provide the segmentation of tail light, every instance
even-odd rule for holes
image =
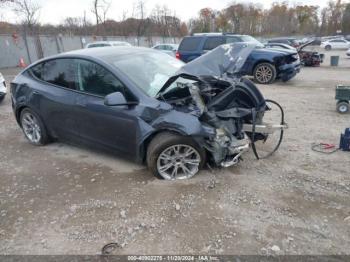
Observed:
[[[181,59],[180,53],[177,51],[175,55],[175,56],[177,59]]]

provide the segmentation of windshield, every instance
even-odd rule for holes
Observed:
[[[184,64],[184,63],[166,54],[159,52],[146,52],[144,53],[133,54],[122,56],[117,58],[111,63],[115,66],[126,75],[141,89],[151,97],[155,97],[156,95],[170,77],[174,75]]]
[[[185,65],[176,74],[184,73],[189,74],[196,76],[213,76],[221,78],[226,78],[239,73],[248,57],[257,45],[250,43],[232,43],[230,44],[225,44],[218,47],[209,52]]]

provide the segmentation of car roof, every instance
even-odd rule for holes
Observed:
[[[224,36],[238,36],[236,37],[244,36],[248,36],[243,34],[226,33],[194,33],[193,35],[189,36],[186,37],[207,37]]]
[[[86,45],[99,44],[109,44],[112,42],[108,41],[96,41],[94,42],[89,43]]]
[[[154,46],[165,45],[176,46],[179,44],[167,43],[159,43],[161,44],[157,44]]]
[[[32,64],[33,66],[44,61],[61,58],[83,58],[98,59],[108,63],[111,57],[115,58],[115,57],[132,54],[138,54],[150,52],[160,52],[154,50],[150,48],[139,47],[129,46],[109,46],[111,47],[97,48],[88,48],[71,51],[52,56],[41,59]]]
[[[86,45],[99,44],[107,44],[122,43],[129,43],[125,41],[96,41],[94,42],[89,43]]]
[[[55,57],[66,56],[75,56],[73,55],[82,56],[86,56],[100,58],[113,55],[114,56],[124,55],[136,53],[150,52],[154,52],[152,49],[148,48],[141,47],[127,46],[120,46],[116,47],[112,46],[113,47],[108,47],[92,49],[81,49],[68,52],[58,55]]]
[[[278,40],[296,40],[296,38],[290,37],[276,37],[278,38],[273,38],[269,39],[269,41]]]

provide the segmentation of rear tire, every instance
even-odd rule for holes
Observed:
[[[6,95],[0,95],[0,103],[4,100],[5,96]]]
[[[342,114],[344,114],[348,112],[349,112],[349,103],[345,101],[339,101],[337,104],[337,111]]]
[[[192,138],[183,136],[169,132],[164,132],[156,135],[148,146],[146,159],[148,167],[155,176],[162,179],[169,180],[188,179],[196,175],[206,162],[206,155],[205,150],[197,145]]]
[[[37,146],[41,146],[47,144],[49,141],[49,137],[46,129],[45,126],[39,116],[29,108],[26,108],[21,111],[20,118],[20,123],[25,136],[30,143]]]
[[[273,64],[269,63],[261,63],[257,65],[256,66],[253,73],[253,74],[255,82],[259,83],[260,84],[270,84],[274,82],[277,76],[277,72],[275,67]]]
[[[325,45],[325,50],[330,51],[332,49],[331,45],[327,45],[326,47]]]

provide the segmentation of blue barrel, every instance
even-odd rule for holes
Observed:
[[[330,62],[331,66],[338,66],[339,62],[339,56],[331,56],[330,58]]]

